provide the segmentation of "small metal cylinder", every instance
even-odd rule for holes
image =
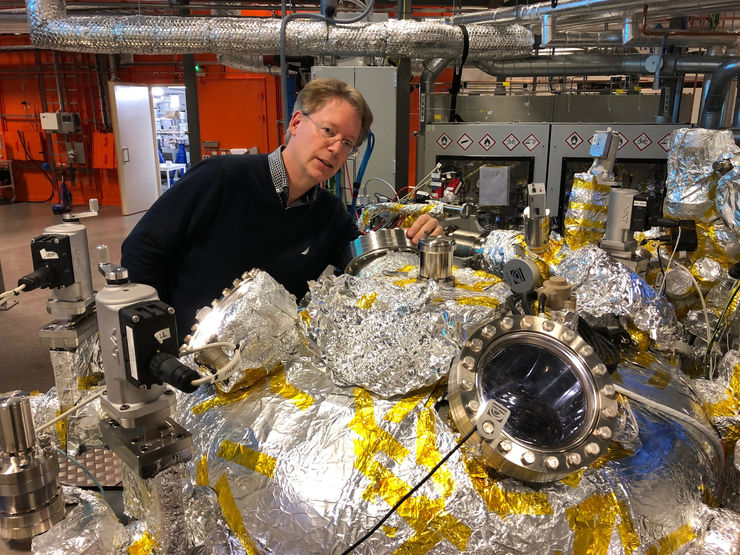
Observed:
[[[527,246],[530,250],[536,251],[544,249],[547,245],[549,237],[550,225],[550,220],[548,216],[531,218],[525,213],[523,218],[525,239]]]
[[[35,444],[35,437],[33,421],[28,394],[17,390],[0,395],[0,452],[10,455],[22,454],[34,448]]]
[[[432,236],[423,238],[419,242],[420,262],[419,279],[430,279],[435,281],[450,282],[454,280],[452,272],[453,261],[455,246],[455,240],[449,237]]]
[[[36,440],[28,393],[13,391],[0,396],[0,538],[4,540],[24,540],[46,531],[63,518],[65,513],[64,501],[57,482],[58,464],[55,452],[47,438],[45,445],[40,445]]]

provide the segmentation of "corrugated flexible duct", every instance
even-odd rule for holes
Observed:
[[[239,55],[271,55],[279,53],[280,20],[264,18],[196,18],[172,16],[68,16],[63,2],[59,0],[26,0],[31,40],[35,45],[56,50],[99,53],[167,54],[184,53],[209,53]],[[329,25],[323,22],[294,20],[287,24],[286,45],[288,55],[316,55],[428,58],[437,57],[460,58],[463,47],[463,34],[460,28],[443,23],[408,20],[393,20],[377,23],[359,23],[347,25]],[[469,28],[469,59],[509,59],[530,55],[534,40],[531,30],[519,25],[493,26],[479,25]]]

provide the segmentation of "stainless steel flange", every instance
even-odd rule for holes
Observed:
[[[575,332],[553,321],[535,316],[506,316],[485,323],[474,331],[453,363],[449,380],[450,410],[455,423],[462,433],[466,434],[474,427],[478,428],[483,458],[488,464],[511,477],[532,482],[547,482],[559,479],[591,463],[605,452],[616,429],[618,410],[615,388],[605,366],[591,347]],[[484,431],[497,429],[496,423],[488,411],[492,405],[502,406],[510,411],[502,432],[488,437]]]
[[[357,275],[361,269],[369,263],[376,259],[384,256],[390,252],[403,252],[418,253],[417,249],[406,236],[404,229],[389,229],[385,230],[374,231],[361,236],[350,243],[350,248],[352,259],[347,265],[344,272],[351,275]]]

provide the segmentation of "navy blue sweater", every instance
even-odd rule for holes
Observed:
[[[359,235],[357,228],[337,197],[324,190],[319,190],[316,199],[309,204],[285,209],[272,181],[266,155],[242,155],[210,158],[196,165],[156,201],[131,232],[122,245],[122,266],[127,267],[131,282],[149,284],[156,288],[161,299],[176,308],[179,339],[188,334],[197,310],[207,305],[245,271],[256,268],[265,270],[299,299],[308,291],[307,281],[317,278],[329,264],[343,267],[347,260],[349,242]]]

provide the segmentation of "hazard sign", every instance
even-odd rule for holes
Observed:
[[[495,140],[488,134],[486,134],[479,142],[480,145],[485,151],[489,151],[495,143]]]
[[[451,143],[451,140],[449,136],[445,133],[443,133],[436,141],[442,149],[446,149]]]
[[[638,137],[633,140],[633,142],[638,149],[642,151],[652,144],[652,140],[648,137],[646,133],[642,132]]]
[[[569,147],[574,150],[578,148],[583,142],[582,137],[575,131],[569,135],[565,140]]]
[[[538,140],[534,134],[530,134],[522,143],[530,152],[540,145],[540,141]]]
[[[457,143],[463,150],[466,150],[472,145],[473,141],[468,135],[464,133],[458,140]]]
[[[505,138],[503,142],[503,143],[509,151],[513,150],[520,142],[516,136],[512,133]]]

